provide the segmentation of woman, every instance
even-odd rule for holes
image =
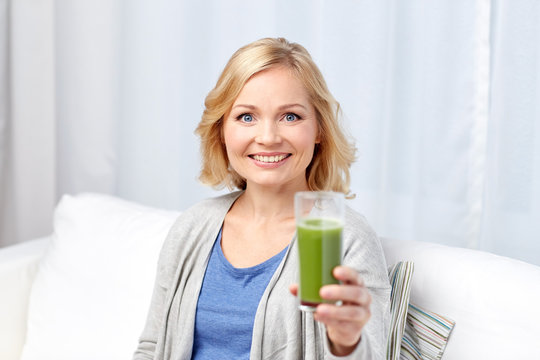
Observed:
[[[295,229],[293,197],[296,191],[327,190],[349,193],[349,168],[354,158],[354,148],[347,140],[338,123],[339,106],[329,92],[320,72],[305,49],[284,39],[266,38],[247,45],[237,51],[228,62],[215,87],[207,96],[203,116],[196,133],[201,137],[203,162],[200,179],[208,185],[236,188],[240,191],[201,202],[183,213],[172,228],[161,252],[157,277],[148,319],[134,359],[382,359],[385,353],[390,288],[383,254],[377,237],[362,216],[347,208],[343,265],[334,269],[334,276],[342,283],[321,288],[321,297],[330,301],[341,300],[343,305],[321,304],[313,314],[298,311],[297,304],[298,255],[294,242]]]

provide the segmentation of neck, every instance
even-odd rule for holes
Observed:
[[[304,187],[296,187],[292,188],[288,187],[261,187],[248,184],[244,193],[239,199],[239,205],[250,215],[252,219],[287,219],[294,218],[294,194],[298,191],[307,191],[307,185]]]

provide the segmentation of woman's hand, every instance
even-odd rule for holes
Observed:
[[[360,340],[362,330],[368,321],[371,315],[370,310],[371,296],[358,273],[352,268],[344,266],[339,266],[333,269],[333,276],[343,284],[335,285],[329,285],[323,286],[320,290],[320,295],[323,299],[334,302],[341,301],[342,305],[326,304],[319,304],[314,314],[314,319],[326,324],[327,334],[331,346],[331,350],[334,355],[343,356],[351,354]],[[298,284],[292,284],[290,288],[291,293],[296,296],[298,291]]]

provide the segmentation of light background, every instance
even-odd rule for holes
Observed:
[[[7,245],[50,233],[52,224],[52,210],[62,194],[93,191],[111,194],[153,206],[181,210],[204,198],[220,193],[197,183],[200,160],[194,130],[202,113],[204,99],[230,56],[239,47],[262,37],[281,36],[305,46],[321,69],[333,93],[342,105],[345,125],[358,146],[358,160],[352,170],[352,189],[357,195],[350,205],[364,213],[379,235],[407,240],[428,241],[489,251],[540,265],[540,21],[540,0],[277,1],[67,0],[0,0],[0,245]]]

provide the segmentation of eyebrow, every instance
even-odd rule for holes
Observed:
[[[291,104],[286,104],[282,105],[278,108],[280,111],[291,108],[296,107],[300,107],[306,110],[308,109],[303,105],[298,103],[293,103]],[[251,110],[256,109],[256,106],[247,104],[237,104],[231,109],[235,109],[240,107],[242,108],[246,108]]]
[[[235,110],[234,109],[242,107],[242,108],[255,109],[256,107],[252,105],[242,104],[238,104],[234,106],[231,110]]]
[[[303,105],[298,103],[294,103],[292,104],[286,104],[279,107],[279,110],[282,110],[295,107],[300,107],[306,110],[308,109]]]

